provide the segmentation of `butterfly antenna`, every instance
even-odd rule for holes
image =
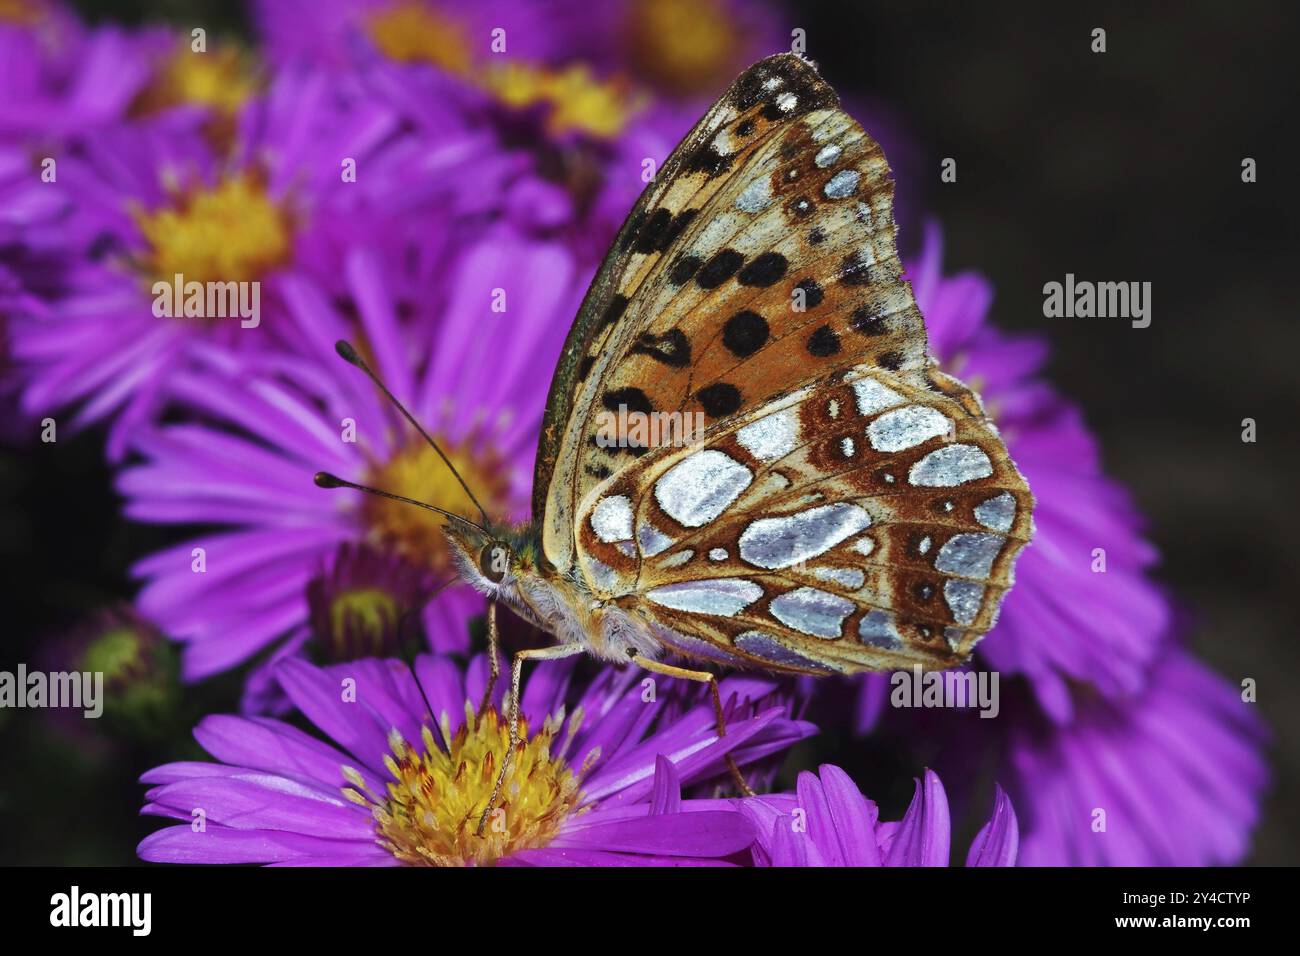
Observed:
[[[327,472],[317,472],[314,477],[315,484],[322,488],[347,488],[365,492],[369,494],[412,505],[434,512],[475,529],[484,535],[490,534],[483,526],[454,513],[421,501],[345,480]]]
[[[439,456],[455,477],[467,495],[480,512],[484,525],[490,523],[487,513],[442,449],[384,384],[351,344],[344,340],[338,340],[335,345],[336,352],[345,360],[363,371],[433,449]]]

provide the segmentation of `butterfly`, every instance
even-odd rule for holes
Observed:
[[[557,645],[516,654],[512,671],[511,743],[515,743],[521,662],[582,653],[712,685],[720,735],[726,732],[713,669],[718,666],[815,675],[959,666],[994,623],[1018,554],[1032,536],[1033,497],[976,394],[937,367],[928,350],[925,326],[897,254],[889,167],[881,148],[843,109],[810,61],[782,53],[749,67],[679,144],[635,205],[592,283],[563,348],[548,398],[536,462],[532,524],[507,528],[454,515],[446,529],[461,576],[488,597],[494,678],[497,601],[556,637]],[[648,443],[634,422],[660,414],[703,423],[690,442]],[[317,483],[360,488],[326,474]],[[663,661],[668,656],[700,663],[693,669]],[[367,368],[352,349],[341,347],[345,358]]]

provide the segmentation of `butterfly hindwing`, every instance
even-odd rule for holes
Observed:
[[[665,645],[690,657],[813,673],[951,666],[962,661],[995,620],[1000,597],[1011,584],[1015,557],[1031,535],[1032,497],[990,425],[962,402],[863,365],[809,385],[714,427],[696,447],[656,449],[596,488],[580,506],[577,542],[580,569],[597,587],[596,595],[643,619]]]

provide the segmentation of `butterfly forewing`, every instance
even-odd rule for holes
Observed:
[[[787,54],[766,59],[744,73],[674,152],[634,209],[591,288],[565,349],[552,390],[537,467],[535,513],[543,523],[545,552],[559,568],[571,563],[573,507],[591,487],[635,458],[634,441],[603,449],[595,441],[600,413],[624,407],[635,413],[703,412],[709,420],[719,420],[832,370],[872,358],[899,370],[919,371],[925,365],[925,331],[895,254],[889,171],[879,147],[840,109],[833,90],[799,57]]]
[[[786,53],[748,69],[673,153],[626,223],[583,304],[553,384],[539,453],[534,510],[542,525],[544,554],[558,571],[579,574],[598,600],[615,601],[670,647],[693,657],[813,673],[957,664],[992,624],[1016,554],[1028,538],[1033,500],[973,392],[931,366],[923,323],[897,257],[889,169],[879,146],[844,112],[810,63]],[[690,447],[664,447],[609,425],[618,411],[704,424],[705,440]]]

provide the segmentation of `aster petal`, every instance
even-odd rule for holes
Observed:
[[[238,830],[212,825],[204,832],[195,833],[189,824],[164,828],[144,838],[136,849],[140,858],[152,862],[202,864],[229,864],[282,862],[305,859],[317,855],[343,856],[358,861],[387,862],[380,860],[380,853],[393,858],[369,841],[341,841],[271,830]]]
[[[202,809],[208,821],[239,830],[273,830],[357,840],[373,839],[373,822],[366,811],[336,795],[332,796],[319,788],[302,784],[280,776],[249,771],[237,776],[184,780],[161,786],[150,793],[154,802],[189,812],[194,808]]]
[[[966,863],[967,867],[1009,867],[1015,865],[1019,846],[1019,827],[1010,799],[1001,787],[997,785],[992,817],[979,831],[968,852]]]
[[[917,780],[914,797],[903,819],[882,847],[885,854],[885,866],[947,866],[949,861],[950,822],[947,798],[938,776],[927,768],[923,781]]]
[[[566,825],[551,845],[555,848],[585,848],[660,856],[722,857],[743,851],[753,843],[754,832],[748,820],[739,812],[703,811],[662,814],[606,822],[595,812],[575,818]]]
[[[680,781],[674,764],[662,755],[658,755],[656,759],[654,782],[654,787],[651,797],[651,815],[658,815],[680,812],[682,803]]]
[[[276,667],[276,677],[295,706],[313,723],[363,764],[378,772],[382,767],[382,757],[388,753],[388,728],[377,722],[364,704],[344,701],[341,683],[322,670],[298,659],[289,658]]]
[[[195,739],[212,756],[223,763],[279,774],[323,788],[338,788],[347,784],[339,768],[355,761],[337,749],[306,734],[297,728],[274,719],[253,719],[222,715],[209,715],[194,730]],[[383,792],[379,778],[371,776],[367,782],[374,793]]]

